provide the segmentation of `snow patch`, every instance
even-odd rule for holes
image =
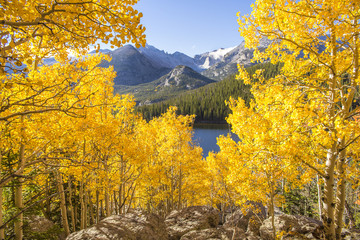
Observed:
[[[209,53],[209,57],[210,56],[215,59],[218,60],[222,60],[226,54],[236,48],[236,46],[234,47],[226,48],[222,48]]]
[[[211,67],[213,65],[223,60],[226,54],[230,52],[236,48],[237,46],[233,47],[227,48],[221,48],[217,50],[211,51],[213,52],[208,52],[204,54],[200,55],[201,56],[205,57],[204,63],[198,66],[202,69],[207,69]]]

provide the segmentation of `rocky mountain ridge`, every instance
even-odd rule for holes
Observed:
[[[140,53],[156,62],[165,67],[173,69],[174,68],[179,65],[182,65],[187,66],[193,69],[198,72],[201,72],[203,69],[199,67],[194,58],[192,58],[183,53],[177,51],[177,52],[170,54],[164,51],[165,50],[160,50],[153,46],[147,44],[145,47],[140,47],[138,50]]]
[[[225,55],[222,61],[220,61],[210,66],[210,67],[201,73],[207,77],[218,81],[223,79],[228,76],[237,72],[237,64],[246,67],[250,66],[255,64],[251,62],[253,55],[254,51],[245,47],[245,42],[242,42],[241,44],[234,48]],[[259,50],[262,51],[264,50],[270,45],[271,41],[267,39],[262,39],[259,46]]]
[[[237,47],[234,47],[230,48],[221,48],[213,51],[200,54],[194,56],[195,63],[203,70],[207,69],[213,65],[217,63],[222,61],[227,53],[231,51]]]
[[[153,46],[149,45],[137,49],[130,45],[126,45],[116,50],[109,52],[112,57],[111,63],[102,64],[105,67],[112,65],[117,73],[115,80],[115,85],[123,85],[132,86],[151,82],[160,78],[168,73],[177,66],[181,65],[186,66],[207,77],[218,81],[232,74],[237,72],[237,64],[248,66],[252,65],[251,60],[253,56],[253,50],[245,49],[245,44],[243,41],[240,45],[230,48],[223,48],[201,54],[196,55],[192,58],[182,53],[178,52],[170,54]],[[260,49],[263,50],[270,44],[270,40],[261,40]]]
[[[154,59],[149,58],[139,52],[136,48],[131,45],[126,45],[113,51],[108,53],[112,58],[110,62],[105,62],[101,64],[102,67],[106,67],[113,66],[117,74],[116,78],[114,80],[115,85],[136,85],[153,81],[168,73],[172,69],[165,66],[158,62]]]
[[[183,65],[178,65],[170,72],[159,79],[161,86],[167,87],[168,86],[176,86],[188,89],[189,90],[203,86],[210,83],[214,82],[216,82],[198,73],[191,68]]]
[[[195,89],[206,85],[215,81],[204,76],[197,72],[191,68],[183,65],[178,65],[168,73],[156,80],[151,82],[134,86],[115,86],[115,91],[121,94],[129,93],[135,96],[136,99],[139,103],[139,105],[152,103],[157,102],[173,97],[182,92],[189,90]]]
[[[113,66],[114,70],[117,74],[114,80],[115,88],[115,93],[126,94],[130,93],[136,96],[137,102],[154,102],[164,100],[178,93],[197,88],[213,82],[223,80],[224,78],[237,72],[237,65],[250,66],[253,55],[253,50],[245,49],[245,43],[243,42],[235,47],[227,48],[223,48],[190,57],[180,52],[176,52],[171,54],[150,45],[144,47],[136,48],[131,45],[126,45],[113,51],[105,49],[100,50],[101,53],[109,54],[112,58],[110,62],[103,62],[100,66],[105,67]],[[267,40],[262,40],[260,47],[261,50],[265,49],[271,42]],[[44,59],[44,64],[52,64],[56,61],[52,58]],[[96,53],[93,50],[90,54]]]

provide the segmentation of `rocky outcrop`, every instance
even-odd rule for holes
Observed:
[[[27,227],[31,232],[35,232],[42,233],[49,231],[50,229],[54,227],[55,224],[51,221],[43,217],[34,215],[27,218]]]
[[[206,240],[210,239],[215,240],[241,240],[246,239],[246,236],[244,231],[243,230],[236,227],[232,228],[225,228],[221,227],[219,228],[215,228],[199,230],[194,230],[187,233],[180,238],[180,240]]]
[[[158,88],[159,90],[163,90],[163,88],[170,87],[176,87],[183,90],[188,89],[193,89],[215,82],[215,81],[208,78],[198,73],[192,69],[188,67],[183,65],[178,65],[180,66],[177,66],[167,74],[163,76],[158,80],[159,82]]]
[[[52,239],[63,240],[67,237],[65,233],[60,227],[50,220],[44,217],[36,215],[32,215],[30,216],[25,217],[24,232],[24,240],[43,239]]]
[[[67,240],[115,240],[119,239],[134,240],[163,240],[167,239],[166,228],[164,223],[164,219],[159,216],[155,214],[147,214],[141,211],[136,210],[121,216],[114,215],[104,219],[97,224],[91,227],[72,234],[68,236]]]
[[[342,234],[341,234],[343,239],[346,240],[356,240],[360,239],[360,230],[358,229],[353,229],[349,230],[347,229],[343,229]]]
[[[275,228],[277,232],[282,234],[284,239],[320,239],[323,232],[323,226],[321,222],[317,220],[308,217],[302,216],[296,216],[283,214],[281,215],[275,216],[274,220],[275,224]],[[272,216],[264,221],[260,228],[260,235],[261,239],[266,240],[274,240],[273,234],[272,221]]]
[[[217,228],[219,221],[219,216],[220,212],[216,209],[211,207],[205,206],[194,206],[186,208],[179,211],[174,211],[169,214],[166,218],[165,222],[170,240],[177,240],[181,238],[185,234],[191,231],[196,230],[200,230],[212,228]]]
[[[244,209],[238,209],[233,213],[227,216],[224,225],[224,227],[237,227],[248,233],[251,232],[255,234],[255,235],[259,235],[259,229],[263,220],[265,220],[266,216],[266,210],[264,206],[261,204],[252,202],[247,204],[248,206]]]
[[[254,203],[250,203],[246,211],[237,210],[233,213],[228,215],[224,224],[220,225],[219,218],[220,213],[217,209],[207,206],[194,206],[171,212],[165,219],[155,214],[149,214],[139,210],[133,210],[132,212],[119,216],[113,216],[106,218],[97,224],[91,227],[72,234],[66,240],[113,240],[117,239],[130,240],[235,240],[274,240],[271,217],[266,219],[265,208],[260,204]],[[281,240],[317,240],[324,239],[323,226],[320,221],[304,216],[296,216],[278,213],[274,218],[277,235],[281,235]],[[342,238],[348,240],[360,239],[360,232],[356,230],[348,230],[344,229],[342,233]],[[46,230],[38,228],[41,226],[32,226],[33,230],[41,231]],[[49,223],[45,220],[41,219],[39,221],[44,223],[44,227]],[[55,236],[55,238],[45,238],[48,239],[61,239]],[[27,239],[38,239],[35,237]]]

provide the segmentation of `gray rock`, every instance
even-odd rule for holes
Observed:
[[[359,240],[360,238],[360,229],[343,229],[342,234],[341,234],[343,239],[346,240]]]
[[[67,240],[120,240],[118,239],[127,240],[163,240],[167,239],[166,228],[164,223],[164,219],[159,216],[155,214],[147,214],[141,211],[137,210],[133,210],[132,212],[120,216],[114,215],[104,219],[97,224],[89,228],[73,233],[68,236]]]
[[[249,207],[246,209],[239,209],[237,210],[233,213],[227,216],[224,225],[224,227],[237,227],[243,230],[248,232],[248,234],[252,233],[251,235],[259,236],[259,229],[262,223],[262,222],[266,217],[266,210],[264,206],[262,204],[258,203],[249,203]]]
[[[35,215],[33,215],[25,217],[24,226],[24,240],[43,239],[50,239],[63,240],[67,237],[66,236],[65,232],[61,229],[61,227],[50,220],[44,217]]]
[[[182,236],[180,240],[241,240],[246,238],[245,233],[243,230],[235,227],[233,228],[215,228],[199,230],[194,230],[189,232]]]
[[[33,215],[34,216],[29,216],[27,220],[27,226],[29,230],[29,231],[33,232],[42,233],[46,232],[53,228],[55,224],[51,221],[44,217]]]
[[[203,206],[193,206],[191,207],[185,208],[179,211],[172,211],[166,218],[165,222],[169,236],[169,240],[178,240],[185,234],[193,230],[199,230],[218,227],[219,219],[219,211],[213,207]]]
[[[247,233],[246,236],[247,237],[243,239],[250,240],[262,240],[260,237],[260,236],[253,235],[252,233],[250,234]]]
[[[296,216],[283,214],[281,215],[275,216],[275,228],[277,232],[283,232],[283,239],[320,239],[323,232],[323,227],[322,222],[308,217],[302,216]],[[260,229],[260,235],[261,239],[266,240],[273,240],[273,230],[271,221],[272,216],[264,221]]]

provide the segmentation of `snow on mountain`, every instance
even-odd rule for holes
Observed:
[[[251,62],[253,56],[254,50],[245,47],[245,42],[242,42],[240,45],[233,48],[228,52],[224,55],[223,59],[213,64],[208,68],[202,72],[203,75],[209,78],[217,80],[222,80],[227,76],[235,73],[238,71],[237,66],[239,64],[246,67],[255,64]],[[271,41],[263,37],[260,41],[258,48],[260,51],[264,51],[271,43]]]
[[[196,54],[194,58],[196,63],[202,70],[210,68],[213,65],[223,60],[226,54],[236,48],[236,46],[234,47],[226,48],[222,48],[215,50],[211,52],[207,52],[202,54],[197,55]]]

